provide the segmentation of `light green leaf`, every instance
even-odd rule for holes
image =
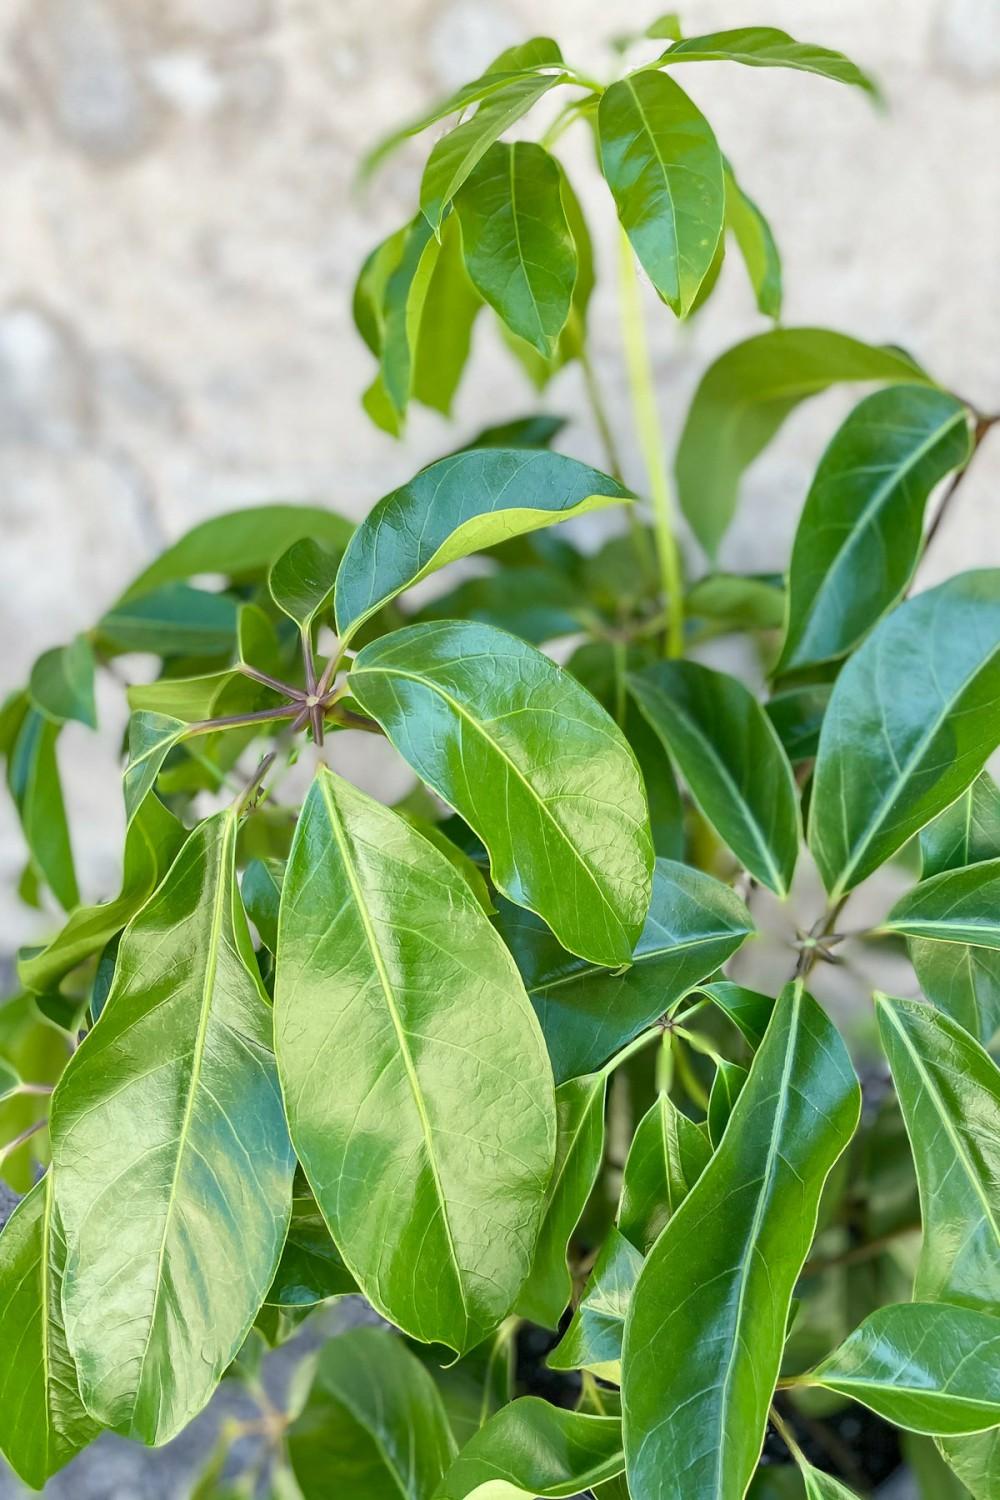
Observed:
[[[878,88],[874,81],[843,54],[814,44],[797,42],[785,32],[771,27],[744,27],[678,40],[657,60],[661,66],[698,61],[731,61],[755,67],[782,67],[813,73],[832,80],[856,86],[878,98]]]
[[[841,426],[823,455],[805,502],[792,551],[789,581],[789,616],[782,652],[774,671],[778,675],[846,655],[907,589],[921,552],[924,509],[930,493],[945,475],[966,462],[971,451],[967,410],[955,397],[933,388],[902,385],[874,393],[859,404]]]
[[[406,484],[380,500],[357,530],[342,562],[336,589],[337,632],[345,639],[387,602],[446,564],[495,545],[504,540],[632,498],[631,494],[615,481],[577,461],[546,451],[493,448],[460,452],[427,467]]]
[[[131,822],[142,803],[154,786],[168,754],[182,739],[188,726],[175,718],[158,713],[140,711],[132,714],[129,723],[129,759],[122,777],[127,821]]]
[[[757,1465],[781,1357],[793,1289],[813,1237],[822,1190],[830,1170],[850,1140],[860,1115],[860,1092],[843,1042],[820,1008],[797,982],[782,992],[721,1145],[653,1247],[633,1294],[626,1326],[623,1368],[624,1427],[630,1489],[647,1500],[683,1494],[686,1500],[735,1500],[743,1495]]]
[[[838,333],[818,328],[779,328],[752,337],[723,353],[703,376],[688,413],[675,458],[680,506],[705,550],[713,557],[735,511],[739,481],[748,465],[763,450],[799,403],[841,381],[874,381],[931,384],[924,372],[899,349],[872,346]]]
[[[924,1005],[878,995],[879,1032],[893,1076],[915,1162],[920,1194],[923,1240],[913,1293],[918,1300],[941,1299],[1000,1314],[1000,1070],[979,1044],[956,1022]]]
[[[312,1196],[297,1196],[293,1200],[288,1232],[274,1279],[265,1299],[267,1305],[288,1308],[310,1307],[335,1297],[357,1293],[358,1287],[346,1267]]]
[[[740,187],[730,167],[725,164],[726,224],[735,239],[746,268],[759,310],[763,315],[776,320],[780,317],[782,302],[782,266],[779,252],[768,221],[756,204]]]
[[[786,895],[794,871],[801,834],[797,792],[792,771],[773,726],[750,691],[736,679],[690,661],[658,663],[629,678],[629,688],[649,722],[671,754],[702,812],[745,867],[778,895]]]
[[[688,593],[685,606],[687,615],[716,621],[732,629],[776,629],[782,626],[785,616],[785,592],[779,581],[751,575],[712,573],[699,580]]]
[[[596,1069],[733,954],[754,929],[746,907],[728,886],[689,866],[660,858],[655,861],[651,905],[629,968],[618,973],[581,960],[566,952],[538,917],[501,901],[497,924],[518,965],[544,1033],[557,1083]]]
[[[288,1221],[294,1163],[284,1120],[271,1044],[271,1014],[258,975],[235,879],[236,814],[230,809],[209,818],[192,833],[159,890],[134,918],[122,937],[112,990],[100,1019],[71,1060],[54,1096],[51,1123],[55,1192],[67,1248],[63,1300],[67,1340],[77,1362],[85,1404],[102,1424],[149,1443],[164,1443],[201,1410],[244,1340],[275,1273]]]
[[[95,633],[103,650],[110,652],[150,652],[159,655],[214,656],[230,652],[235,645],[237,630],[237,602],[228,595],[197,588],[181,583],[169,583],[141,596],[121,601],[98,622]]]
[[[384,1329],[358,1328],[332,1338],[320,1352],[314,1383],[305,1407],[287,1434],[291,1465],[305,1500],[328,1500],[332,1495],[377,1500],[402,1496],[406,1500],[431,1500],[456,1451],[441,1401],[430,1375],[399,1338]]]
[[[568,1328],[546,1362],[550,1368],[559,1370],[588,1369],[600,1378],[620,1384],[622,1339],[628,1303],[643,1263],[643,1256],[618,1230],[610,1229]]]
[[[91,728],[97,727],[94,691],[95,662],[92,648],[86,636],[78,635],[69,645],[48,650],[33,664],[30,677],[30,696],[35,707],[57,722],[76,720]]]
[[[577,272],[576,248],[563,206],[561,170],[555,160],[538,144],[524,141],[511,144],[495,142],[469,175],[456,198],[455,208],[461,223],[465,263],[474,286],[512,332],[532,345],[545,358],[552,358],[569,315]]]
[[[884,619],[843,668],[834,686],[821,731],[810,809],[809,842],[828,892],[835,901],[871,873],[971,784],[1000,740],[1000,570],[967,572],[909,600]]]
[[[994,1500],[1000,1488],[1000,1428],[964,1437],[938,1437],[936,1444],[943,1457],[975,1500]],[[941,1500],[936,1493],[931,1500]]]
[[[518,1314],[554,1330],[572,1295],[572,1280],[567,1260],[568,1245],[595,1184],[603,1156],[605,1102],[607,1074],[601,1071],[568,1081],[558,1087],[555,1094],[558,1126],[555,1163],[530,1272],[517,1301]]]
[[[653,858],[645,796],[635,758],[615,724],[579,684],[532,647],[503,632],[469,621],[409,626],[366,646],[355,658],[348,682],[363,710],[376,719],[417,774],[462,816],[489,849],[493,883],[503,895],[541,915],[566,949],[609,966],[628,964],[648,909]]]
[[[977,1432],[1000,1425],[1000,1320],[977,1310],[940,1303],[910,1302],[876,1309],[833,1353],[800,1382],[806,1385],[819,1385],[860,1402],[897,1426],[921,1433],[952,1435]]]
[[[0,1320],[6,1332],[0,1347],[0,1449],[22,1481],[37,1490],[97,1435],[98,1428],[82,1404],[74,1364],[65,1341],[60,1296],[63,1268],[63,1246],[52,1203],[50,1172],[22,1200],[0,1234]]]
[[[479,866],[471,856],[453,842],[438,822],[414,813],[405,807],[397,806],[394,810],[418,832],[443,854],[465,881],[486,914],[492,917],[495,909],[485,876]]]
[[[486,1336],[509,1311],[528,1270],[554,1159],[555,1121],[551,1077],[540,1034],[512,962],[468,886],[445,857],[400,817],[321,768],[301,813],[283,884],[275,993],[276,1042],[287,1112],[298,1155],[342,1257],[375,1308],[415,1337],[465,1351]]]
[[[446,1474],[434,1500],[550,1500],[573,1496],[621,1472],[624,1465],[620,1419],[568,1411],[531,1396],[520,1398],[497,1413],[463,1449]]]
[[[681,1112],[666,1093],[661,1093],[637,1126],[624,1167],[618,1222],[619,1229],[643,1254],[647,1254],[669,1220],[698,1180],[711,1158],[712,1148],[705,1131]]]
[[[674,81],[655,71],[639,71],[611,85],[602,96],[598,112],[598,132],[602,170],[616,202],[619,217],[638,258],[660,296],[680,318],[688,315],[713,262],[724,229],[725,207],[723,161],[710,125],[685,92]]]
[[[963,794],[920,832],[921,870],[924,879],[954,869],[1000,856],[1000,789],[988,772],[984,771]]]
[[[712,1084],[707,1115],[709,1134],[713,1148],[718,1148],[733,1111],[735,1104],[748,1076],[747,1070],[739,1065],[720,1058]]]
[[[47,885],[62,907],[68,911],[78,903],[79,895],[56,753],[56,744],[62,726],[49,719],[36,709],[29,708],[23,718],[7,762],[7,784],[18,815],[34,871]]]
[[[272,598],[280,610],[297,624],[302,631],[308,630],[318,615],[322,614],[332,597],[340,558],[310,538],[303,538],[296,542],[274,562],[268,574],[268,587]]]
[[[446,416],[452,415],[452,404],[470,351],[474,322],[483,303],[466,271],[463,255],[461,229],[457,215],[451,215],[443,226],[440,246],[425,294],[413,358],[412,392],[415,399]]]

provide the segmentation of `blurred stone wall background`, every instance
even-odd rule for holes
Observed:
[[[0,687],[18,684],[39,651],[90,623],[152,552],[203,516],[243,503],[281,497],[320,500],[354,516],[465,432],[531,408],[534,398],[483,318],[454,431],[433,415],[415,413],[405,444],[395,444],[369,425],[357,406],[370,361],[350,322],[350,287],[363,252],[413,210],[423,144],[395,157],[365,201],[350,186],[361,151],[391,125],[474,73],[502,47],[541,30],[558,35],[570,60],[598,73],[611,64],[602,37],[649,22],[658,6],[579,0],[135,0],[6,0],[0,10],[0,179],[3,183],[3,247],[0,256]],[[807,76],[712,65],[685,70],[684,83],[708,112],[744,183],[770,216],[785,257],[787,322],[824,323],[871,339],[901,342],[942,379],[990,410],[1000,405],[1000,0],[692,0],[682,11],[688,30],[762,21],[845,50],[883,79],[891,109],[883,117],[859,94]],[[724,560],[737,568],[781,568],[813,463],[849,397],[837,392],[803,409],[751,474]],[[108,684],[100,740],[70,724],[60,747],[85,895],[116,889],[121,812],[115,756],[125,714]],[[699,374],[719,349],[761,327],[735,256],[711,305],[683,329],[649,296],[661,410],[672,439]],[[581,132],[566,139],[607,273],[592,312],[592,337],[633,475],[637,479],[615,314],[613,217]],[[990,440],[934,548],[933,575],[1000,560],[1000,440]],[[11,896],[24,854],[5,799],[0,812],[0,906],[7,954],[33,930]],[[600,461],[574,369],[553,384],[545,405],[574,417],[566,450]]]

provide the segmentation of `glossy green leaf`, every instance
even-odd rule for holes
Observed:
[[[52,1206],[51,1173],[22,1199],[0,1235],[0,1318],[6,1334],[0,1345],[0,1449],[22,1481],[37,1490],[97,1435],[98,1428],[82,1404],[74,1365],[65,1341],[60,1296],[63,1268],[63,1244]]]
[[[967,409],[955,397],[934,388],[902,385],[874,393],[859,404],[843,423],[823,455],[805,502],[794,543],[790,567],[788,624],[776,675],[834,659],[847,654],[877,621],[905,593],[920,555],[924,511],[929,495],[944,476],[967,461],[970,449]]]
[[[878,995],[879,1029],[911,1143],[919,1184],[923,1238],[913,1294],[919,1300],[942,1299],[1000,1314],[1000,1070],[979,1044],[954,1020],[920,1004]]]
[[[397,806],[394,810],[443,854],[463,878],[486,914],[492,916],[495,910],[485,875],[476,862],[467,852],[456,845],[438,822],[413,813],[406,808]]]
[[[628,964],[649,906],[652,855],[645,795],[634,756],[612,720],[573,679],[532,647],[507,634],[470,621],[409,626],[363,648],[354,661],[348,683],[364,711],[376,719],[419,777],[462,815],[490,851],[492,880],[501,894],[541,915],[567,949],[600,964]]]
[[[910,937],[924,938],[942,943],[972,945],[1000,951],[1000,858],[990,858],[963,868],[950,869],[923,881],[900,899],[892,909],[883,927]]]
[[[268,575],[268,586],[271,596],[278,608],[303,630],[307,630],[328,605],[332,597],[340,558],[310,538],[303,538],[296,542],[273,563]]]
[[[813,44],[797,42],[787,33],[776,28],[754,26],[716,32],[677,41],[659,59],[660,65],[699,61],[729,61],[756,67],[783,67],[813,73],[832,80],[856,86],[877,97],[878,91],[875,82],[842,53]]]
[[[783,624],[785,613],[785,594],[783,588],[772,580],[748,575],[713,573],[702,578],[689,591],[686,601],[687,615],[713,620],[734,629],[778,629]]]
[[[619,217],[638,258],[660,296],[680,318],[689,312],[710,269],[723,232],[725,216],[723,161],[710,125],[685,92],[674,81],[655,71],[639,71],[611,85],[601,97],[597,121],[602,170],[616,202]]]
[[[509,538],[633,498],[619,483],[577,461],[543,450],[494,449],[463,451],[429,466],[407,483],[380,500],[360,526],[346,552],[336,584],[337,631],[345,638],[393,597],[447,564]]]
[[[992,1045],[1000,1027],[1000,951],[986,947],[915,938],[907,941],[908,954],[922,992],[932,1004],[953,1018],[985,1046]]]
[[[740,1031],[751,1048],[755,1050],[763,1039],[775,1005],[773,998],[729,981],[719,980],[698,986],[698,992],[711,1000]]]
[[[188,726],[175,718],[158,713],[140,711],[132,714],[129,722],[128,737],[129,747],[128,762],[122,777],[127,821],[131,822],[137,811],[154,786],[167,757],[184,736]]]
[[[167,1441],[203,1407],[242,1343],[273,1278],[285,1236],[294,1168],[271,1049],[271,1014],[259,980],[235,878],[236,813],[226,809],[193,831],[163,884],[128,926],[121,942],[112,990],[102,1016],[64,1072],[53,1101],[51,1130],[56,1202],[67,1242],[63,1302],[68,1344],[76,1357],[85,1405],[103,1424],[151,1444]]]
[[[310,1307],[335,1297],[356,1293],[358,1288],[335,1246],[325,1222],[313,1198],[307,1195],[293,1199],[288,1232],[274,1279],[265,1300],[268,1305],[290,1308]]]
[[[746,868],[779,895],[786,895],[794,871],[801,834],[797,792],[791,769],[774,727],[751,692],[737,679],[692,662],[661,662],[629,678],[629,687],[645,716],[669,750],[704,815]]]
[[[881,622],[844,667],[835,684],[823,722],[814,777],[808,841],[832,900],[853,888],[966,789],[977,776],[1000,739],[1000,570],[966,572],[905,602]]]
[[[430,1375],[399,1338],[385,1330],[361,1327],[332,1338],[320,1352],[314,1382],[305,1406],[288,1433],[288,1448],[294,1474],[305,1500],[328,1500],[333,1495],[371,1500],[431,1500],[454,1455],[455,1447],[441,1401]]]
[[[451,415],[453,401],[471,348],[473,325],[483,303],[465,268],[461,229],[457,215],[452,215],[444,224],[439,248],[425,293],[413,357],[412,392],[416,400],[447,417]]]
[[[556,1090],[557,1132],[555,1163],[529,1275],[517,1301],[517,1312],[535,1323],[555,1329],[572,1295],[572,1280],[567,1260],[568,1245],[594,1187],[603,1156],[606,1072],[599,1072],[576,1078],[560,1085]]]
[[[620,1384],[622,1340],[628,1303],[643,1262],[642,1255],[621,1232],[611,1228],[603,1245],[571,1321],[558,1345],[549,1355],[546,1362],[550,1368],[560,1370],[587,1369],[599,1377]]]
[[[713,556],[735,512],[739,482],[746,467],[764,449],[799,403],[841,381],[866,381],[930,383],[921,369],[900,350],[868,345],[847,336],[821,328],[780,328],[755,336],[729,349],[714,362],[702,379],[688,413],[675,459],[680,505],[704,549]]]
[[[961,1437],[937,1437],[936,1444],[944,1459],[975,1500],[994,1500],[1000,1489],[1000,1427],[988,1431]],[[936,1492],[929,1500],[940,1500]]]
[[[114,652],[151,652],[159,655],[214,656],[230,651],[235,646],[237,627],[237,603],[230,596],[178,583],[169,583],[141,596],[121,601],[99,620],[96,630],[98,640],[103,649]]]
[[[23,718],[7,762],[7,784],[18,815],[34,871],[46,884],[67,912],[77,904],[79,897],[56,753],[56,746],[61,726],[30,707]]]
[[[797,982],[782,993],[720,1147],[652,1248],[632,1297],[624,1345],[624,1426],[630,1488],[644,1500],[663,1500],[683,1493],[685,1500],[734,1500],[744,1494],[759,1458],[784,1341],[792,1293],[814,1233],[821,1193],[828,1174],[851,1138],[860,1114],[860,1092],[844,1044],[822,1010]]]
[[[241,886],[242,899],[248,917],[256,929],[263,944],[272,954],[276,953],[280,898],[284,872],[284,861],[273,859],[254,859],[249,861],[243,875]]]
[[[1000,789],[989,773],[984,771],[963,794],[920,832],[921,870],[924,879],[951,870],[1000,856]]]
[[[791,763],[795,765],[814,758],[818,749],[820,731],[832,690],[832,684],[818,683],[789,689],[776,694],[765,703],[764,708],[774,727]]]
[[[721,1058],[716,1069],[709,1098],[707,1118],[710,1139],[713,1148],[718,1148],[733,1111],[736,1102],[748,1076],[746,1068]]]
[[[763,315],[777,320],[780,316],[782,303],[782,266],[779,252],[768,221],[756,204],[740,187],[728,163],[725,172],[726,224],[735,239],[746,268],[759,310]]]
[[[79,635],[69,645],[55,648],[44,653],[33,665],[30,677],[30,693],[33,705],[58,723],[74,719],[91,728],[97,728],[97,721],[94,691],[95,662],[92,648],[86,636]]]
[[[632,955],[632,966],[622,972],[611,971],[569,955],[534,915],[501,902],[497,925],[515,958],[543,1030],[558,1083],[597,1068],[734,953],[754,928],[748,911],[732,890],[704,873],[672,861],[657,858],[654,869],[652,899],[644,928]]]
[[[536,645],[579,631],[580,621],[576,613],[578,602],[576,592],[569,581],[545,568],[503,568],[495,573],[467,580],[415,613],[414,621],[469,619],[509,631]]]
[[[623,1173],[621,1199],[618,1215],[618,1227],[637,1249],[647,1254],[667,1223],[700,1177],[711,1158],[712,1148],[705,1131],[681,1112],[665,1092],[661,1094],[639,1122],[630,1146]]]
[[[834,1352],[803,1379],[804,1384],[823,1386],[864,1404],[895,1425],[918,1432],[951,1435],[977,1432],[1000,1425],[1000,1319],[973,1309],[937,1303],[910,1302],[876,1309]]]
[[[466,883],[444,856],[396,814],[321,768],[304,805],[286,871],[279,927],[275,1014],[277,1051],[291,1133],[316,1198],[345,1262],[374,1306],[413,1336],[461,1351],[475,1346],[509,1311],[529,1267],[554,1159],[555,1123],[550,1072],[542,1040],[515,968]]]
[[[474,286],[512,332],[532,345],[544,358],[551,358],[569,315],[577,272],[576,248],[563,207],[560,167],[542,146],[532,142],[499,143],[493,144],[468,176],[454,202],[461,224],[465,263]]]
[[[506,1500],[557,1500],[578,1495],[582,1490],[620,1473],[624,1465],[620,1419],[568,1411],[531,1396],[518,1399],[497,1413],[463,1449],[446,1474],[434,1500]]]

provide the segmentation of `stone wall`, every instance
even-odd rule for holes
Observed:
[[[46,0],[7,0],[0,13],[0,158],[4,230],[0,274],[0,628],[3,688],[17,684],[37,653],[88,623],[154,549],[202,517],[237,504],[277,497],[318,499],[353,515],[456,439],[441,419],[418,413],[402,446],[368,426],[356,404],[370,364],[349,320],[351,282],[363,252],[413,208],[421,147],[400,153],[366,202],[351,191],[360,151],[396,121],[468,76],[503,46],[541,29],[559,35],[569,58],[594,71],[608,66],[602,35],[649,19],[655,8],[580,0]],[[763,20],[848,51],[883,80],[891,108],[882,116],[859,94],[807,76],[718,66],[688,69],[683,80],[708,112],[741,177],[771,217],[785,256],[788,322],[814,322],[905,345],[943,380],[992,410],[1000,406],[1000,9],[997,0],[727,0],[694,0],[683,17],[691,30]],[[781,567],[815,455],[846,402],[836,393],[802,410],[752,474],[724,558],[735,567]],[[105,894],[114,886],[120,819],[115,753],[124,716],[109,688],[100,741],[71,725],[61,746],[86,894]],[[662,416],[673,437],[698,374],[718,350],[761,326],[735,260],[709,308],[684,329],[649,298]],[[1000,438],[982,453],[928,565],[935,576],[975,563],[1000,563]],[[484,322],[458,410],[459,431],[531,408],[532,396]],[[596,353],[636,479],[610,275],[592,316]],[[614,241],[610,211],[581,139],[566,144],[609,267]],[[553,385],[546,404],[575,418],[565,446],[583,457],[599,458],[573,369]],[[6,805],[0,815],[0,885],[9,893],[24,854]],[[31,930],[5,894],[6,952]]]

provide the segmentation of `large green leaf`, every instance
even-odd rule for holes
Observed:
[[[462,1450],[441,1483],[434,1500],[521,1500],[555,1500],[572,1496],[621,1472],[624,1466],[620,1419],[565,1410],[530,1395],[519,1399],[499,1411]]]
[[[238,610],[236,601],[227,594],[192,587],[183,583],[169,583],[141,596],[120,601],[97,623],[96,636],[101,648],[108,652],[151,652],[159,655],[216,656],[230,651],[236,643]]]
[[[497,924],[518,965],[544,1033],[557,1083],[590,1072],[665,1012],[689,990],[731,957],[754,929],[746,907],[730,888],[701,871],[660,857],[655,862],[650,909],[629,968],[614,972],[568,954],[537,916],[500,901]]]
[[[792,411],[804,400],[841,381],[866,381],[930,383],[922,370],[899,349],[870,346],[845,335],[819,328],[780,328],[754,336],[723,353],[703,376],[688,413],[675,460],[681,508],[708,554],[714,555],[735,511],[739,481],[746,467],[765,447]]]
[[[878,1014],[883,1047],[890,1064],[917,1171],[924,1237],[913,1291],[917,1300],[942,1299],[998,1314],[1000,1310],[1000,1070],[980,1045],[956,1022],[924,1005],[879,995]]]
[[[0,1235],[0,1320],[6,1333],[0,1345],[0,1449],[21,1479],[34,1489],[41,1489],[47,1479],[93,1439],[99,1430],[82,1405],[74,1364],[66,1345],[61,1306],[63,1246],[53,1211],[50,1172],[19,1204]]]
[[[492,448],[462,451],[429,466],[404,485],[379,501],[358,529],[345,554],[337,580],[336,611],[338,631],[344,638],[397,594],[449,563],[512,537],[632,498],[619,483],[575,460],[543,450]]]
[[[887,1306],[873,1312],[838,1348],[799,1383],[820,1386],[861,1402],[895,1425],[921,1433],[951,1435],[979,1432],[1000,1425],[1000,1320],[982,1312],[941,1303],[910,1302]]]
[[[312,1388],[305,1406],[287,1435],[292,1467],[304,1500],[326,1500],[333,1495],[368,1500],[430,1500],[453,1458],[455,1447],[441,1400],[430,1375],[399,1338],[382,1329],[358,1328],[331,1338],[320,1353]]]
[[[966,462],[970,449],[967,409],[954,397],[934,388],[900,385],[873,394],[859,404],[836,433],[821,460],[804,505],[793,548],[789,576],[789,617],[777,674],[838,658],[851,650],[875,622],[904,594],[920,555],[924,509],[932,489],[948,472]]]
[[[602,170],[616,202],[618,215],[639,260],[660,295],[680,318],[688,314],[711,267],[725,227],[725,191],[722,158],[710,125],[687,94],[669,78],[655,71],[639,71],[611,85],[601,97],[597,120]]]
[[[530,343],[546,359],[553,357],[561,333],[569,316],[577,272],[576,246],[563,208],[561,171],[556,161],[539,144],[521,141],[511,144],[495,142],[465,181],[454,205],[461,223],[465,262],[470,278],[484,300],[492,306],[510,331]]]
[[[670,752],[703,813],[746,868],[780,896],[787,894],[797,857],[801,832],[797,792],[791,768],[775,729],[752,693],[739,680],[691,661],[661,662],[629,677],[629,688],[647,719]]]
[[[550,1368],[564,1370],[586,1368],[601,1378],[620,1384],[622,1343],[628,1303],[643,1263],[643,1256],[622,1233],[612,1228],[609,1232],[568,1327],[559,1343],[546,1360]]]
[[[1000,740],[1000,570],[966,572],[904,603],[883,620],[843,668],[834,686],[821,731],[810,809],[809,843],[833,901],[857,885],[971,784]]]
[[[1000,951],[1000,858],[990,858],[966,867],[946,870],[922,882],[901,898],[892,909],[883,927],[910,937],[924,938],[948,944],[972,945]]]
[[[91,728],[97,727],[94,691],[95,661],[92,646],[86,636],[78,635],[69,645],[52,649],[44,653],[33,665],[30,676],[30,695],[35,707],[58,722],[76,720]]]
[[[443,226],[440,246],[423,299],[423,307],[413,355],[412,394],[420,402],[446,416],[451,416],[453,401],[470,351],[474,322],[483,304],[468,275],[463,256],[461,227],[457,215],[452,215]]]
[[[63,1297],[67,1341],[76,1359],[86,1406],[103,1424],[152,1444],[167,1441],[201,1409],[238,1350],[270,1285],[285,1238],[294,1168],[271,1048],[271,1014],[259,980],[235,877],[236,813],[230,809],[212,816],[191,834],[164,883],[128,926],[121,940],[113,987],[101,1017],[67,1067],[53,1101],[51,1132],[56,1200],[67,1249]]]
[[[943,872],[1000,856],[1000,789],[988,772],[984,771],[967,790],[920,832],[921,872],[925,879]]]
[[[506,1316],[528,1271],[554,1160],[555,1112],[543,1042],[517,973],[470,888],[446,857],[397,815],[321,768],[303,807],[285,875],[279,925],[275,1016],[277,1049],[291,1133],[316,1198],[345,1262],[374,1306],[413,1336],[464,1351],[483,1339]]]
[[[662,1500],[682,1494],[688,1500],[735,1500],[742,1497],[757,1465],[781,1357],[793,1289],[813,1238],[822,1190],[828,1174],[853,1134],[860,1112],[860,1091],[840,1035],[798,982],[783,991],[718,1151],[666,1226],[649,1255],[634,1292],[626,1325],[623,1370],[624,1425],[630,1487],[641,1500]]]
[[[79,895],[56,753],[56,746],[61,727],[34,708],[29,708],[23,717],[7,762],[7,784],[19,818],[34,871],[47,885],[64,909],[68,911],[78,903]]]
[[[994,948],[911,937],[907,942],[908,953],[922,992],[933,1005],[953,1018],[984,1045],[991,1045],[1000,1029],[1000,953]]]
[[[842,53],[813,44],[796,42],[788,33],[773,27],[752,26],[721,31],[676,41],[658,60],[661,66],[698,61],[729,61],[755,67],[780,67],[809,72],[836,81],[857,86],[877,97],[878,89],[874,81]]]
[[[444,622],[409,626],[364,647],[353,663],[348,683],[362,709],[376,719],[415,772],[465,819],[489,850],[494,885],[512,901],[539,913],[568,950],[608,966],[628,964],[648,909],[653,858],[645,793],[634,756],[614,722],[577,682],[534,648],[499,630],[470,622]]]
[[[636,1128],[624,1167],[618,1219],[619,1230],[644,1254],[648,1253],[663,1229],[700,1177],[712,1156],[712,1148],[705,1130],[683,1114],[665,1093],[661,1092]]]

